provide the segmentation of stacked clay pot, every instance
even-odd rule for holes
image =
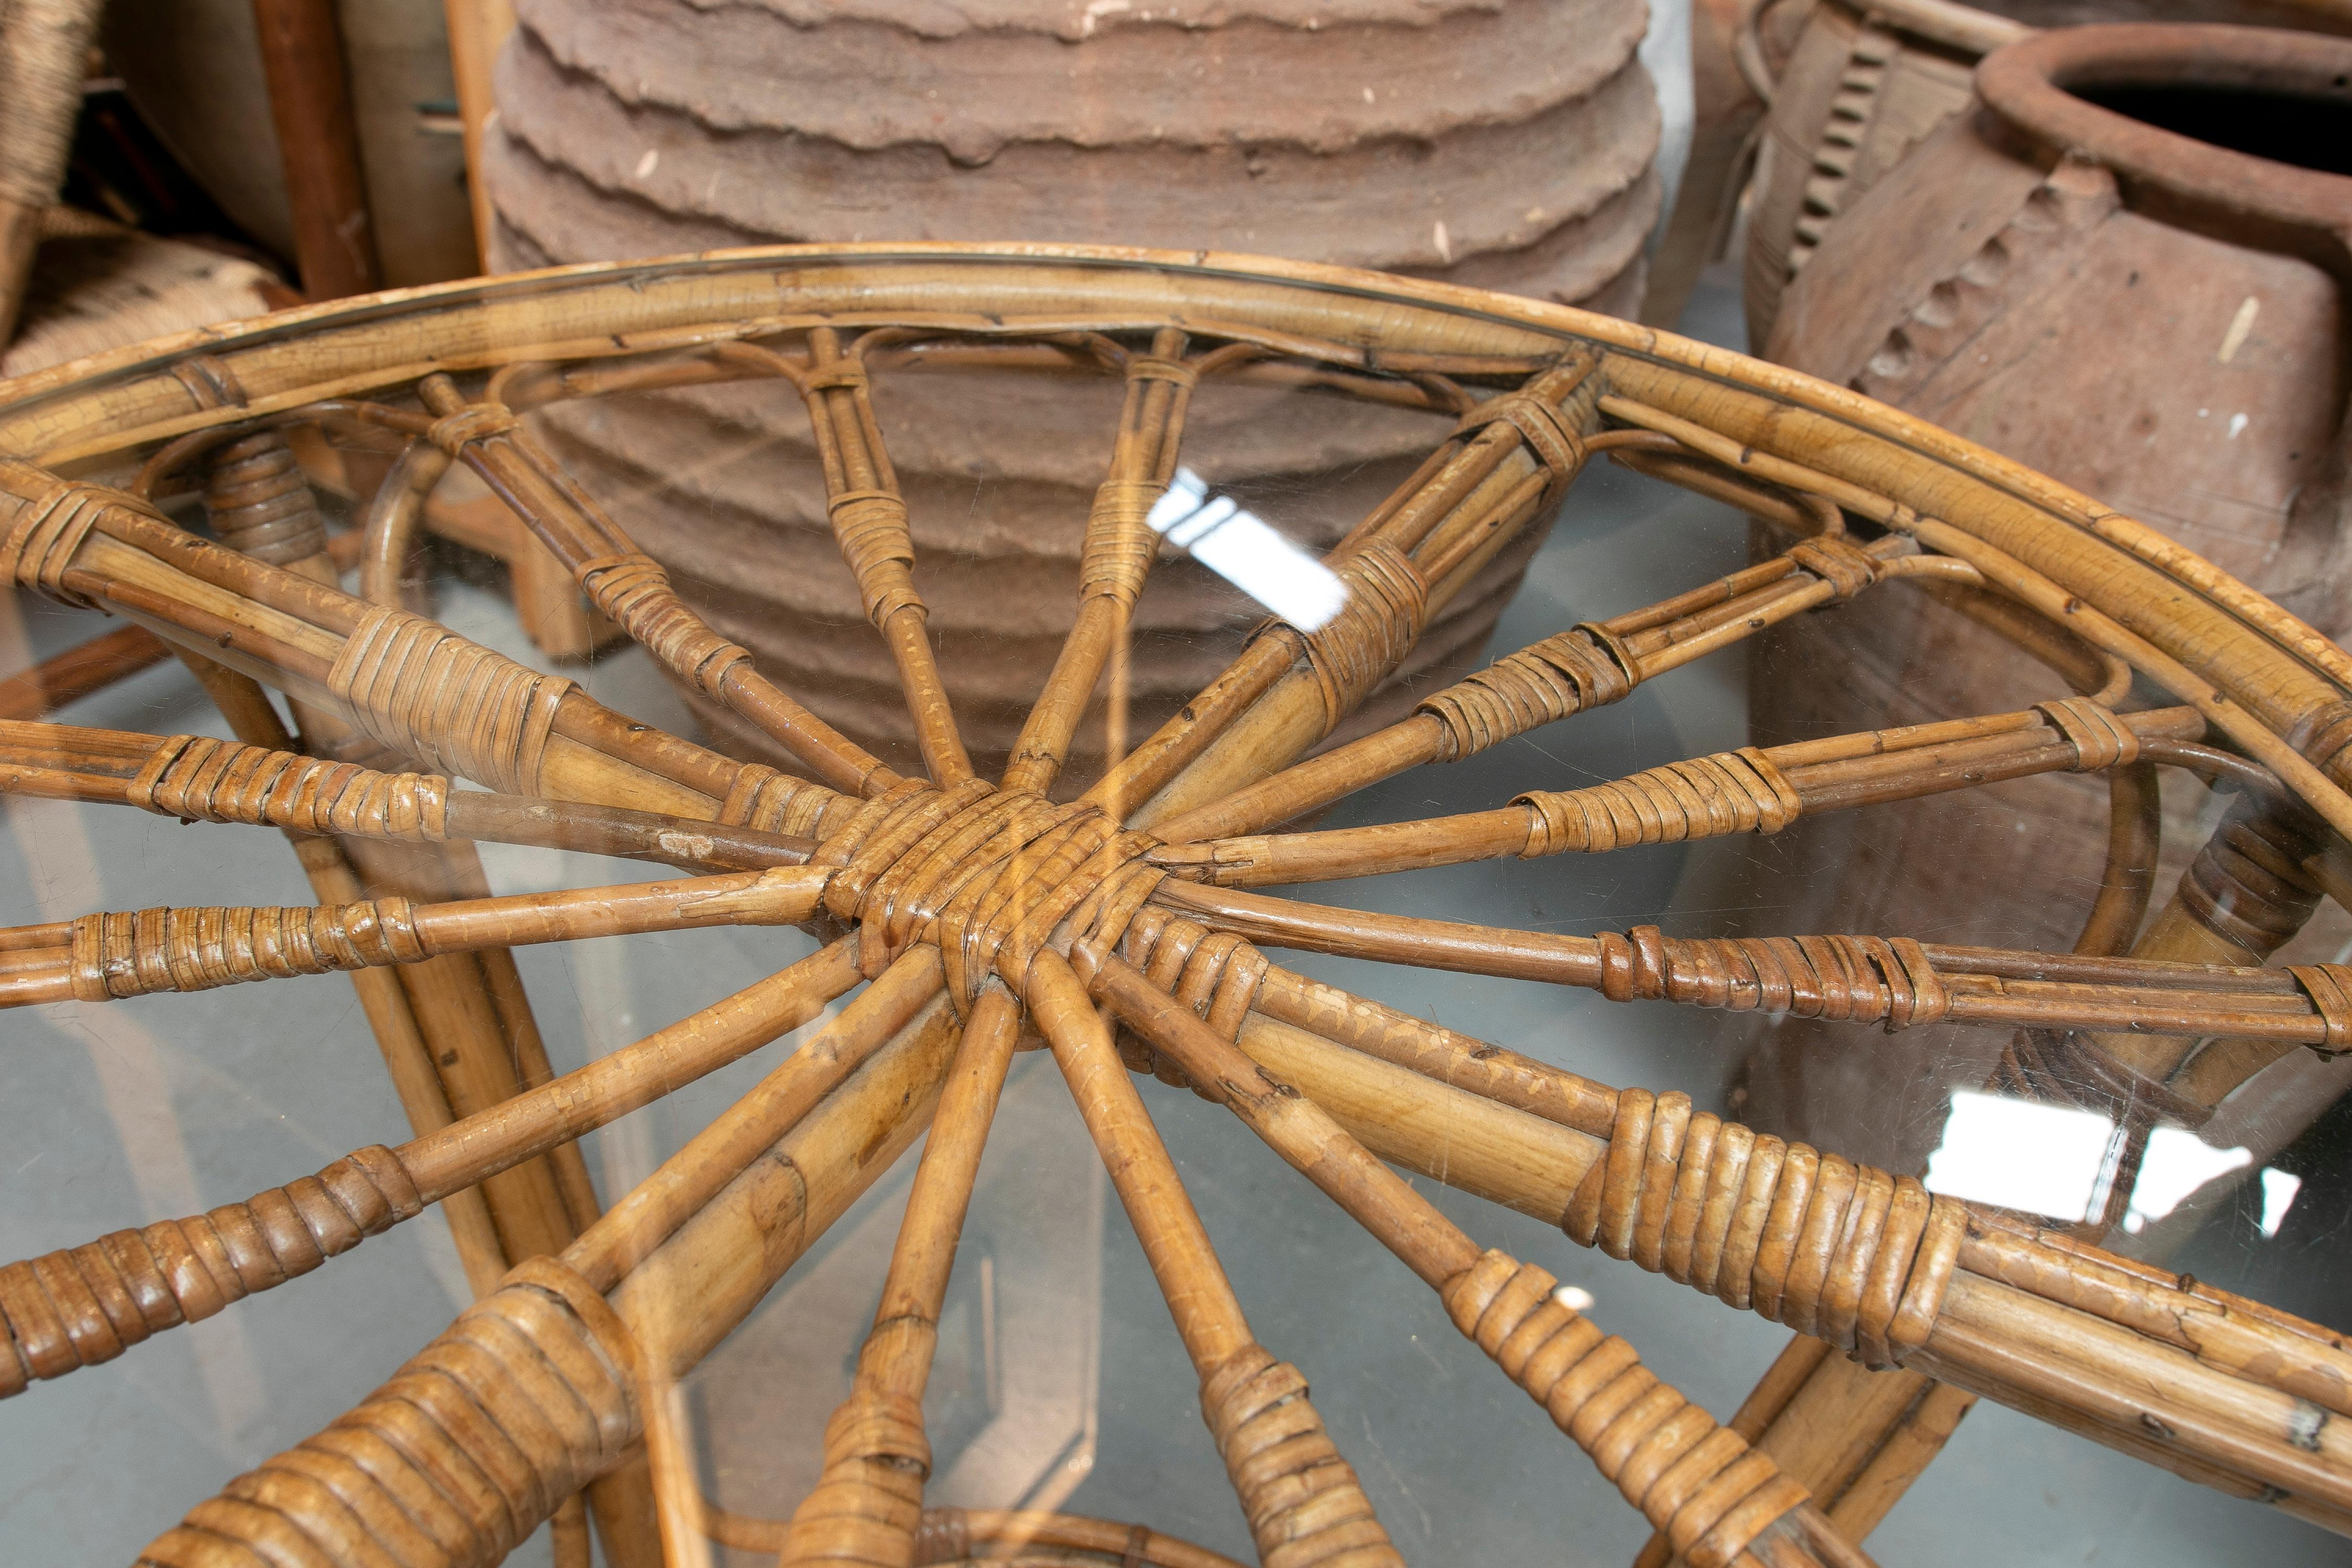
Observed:
[[[1643,243],[1656,218],[1658,109],[1633,51],[1645,26],[1643,0],[1171,0],[1147,6],[1093,0],[526,0],[498,70],[498,125],[486,154],[499,268],[643,257],[756,242],[1021,239],[1249,251],[1415,273],[1623,313],[1639,302]],[[789,389],[763,384],[563,405],[542,416],[551,444],[713,622],[824,716],[898,763],[913,755],[894,676],[832,542],[805,419]],[[1118,419],[1117,381],[883,371],[874,398],[909,507],[932,633],[975,762],[1003,756],[1071,619],[1082,527]],[[1405,477],[1449,426],[1428,415],[1210,381],[1192,402],[1183,460],[1304,544],[1328,545]],[[1129,731],[1146,733],[1225,665],[1252,624],[1249,603],[1187,560],[1163,560],[1137,610]],[[1392,716],[1428,683],[1481,661],[1489,629],[1537,541],[1531,533],[1445,610],[1378,709]]]
[[[1949,121],[1842,216],[1782,297],[1769,356],[1895,405],[2049,475],[2201,554],[2334,637],[2352,618],[2352,40],[2268,29],[2147,24],[2048,31],[1990,56],[1977,72],[1977,110]],[[2053,774],[1822,819],[1787,837],[1799,890],[1780,929],[1863,931],[1948,942],[2063,949],[2073,942],[2102,877],[2108,798],[2098,779]],[[1891,584],[1776,631],[1752,659],[1751,721],[1759,745],[2018,708],[2063,692],[2056,678],[1959,613]],[[1761,1121],[1906,1169],[1916,1168],[1942,1122],[1915,1048],[1865,1052],[1793,1022],[1775,1031],[1748,1076]],[[2168,772],[2167,855],[2153,894],[2159,906],[2213,823],[2204,790]],[[2341,945],[2342,922],[2305,932],[2305,950]],[[1949,1048],[1997,1052],[2001,1041],[1951,1032]]]
[[[1969,107],[1971,72],[1984,54],[2044,28],[2101,23],[2211,22],[2352,35],[2352,0],[1990,0],[1981,6],[1927,0],[1761,0],[1746,41],[1751,68],[1772,78],[1770,105],[1753,180],[1744,291],[1751,345],[1767,355],[1782,291],[1847,211],[1940,126]]]

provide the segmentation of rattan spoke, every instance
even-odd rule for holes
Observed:
[[[1018,738],[1001,785],[1007,793],[1046,793],[1066,760],[1071,741],[1106,666],[1110,671],[1106,755],[1114,765],[1126,750],[1126,668],[1130,617],[1159,544],[1148,519],[1152,505],[1175,473],[1185,414],[1200,368],[1183,361],[1187,335],[1172,327],[1155,334],[1150,353],[1129,355],[1124,369],[1127,389],[1108,475],[1098,489],[1086,526],[1076,619]]]
[[[1261,888],[1352,878],[1492,858],[1586,853],[1744,833],[1774,834],[1803,816],[1972,788],[2032,774],[2131,768],[2145,755],[2165,755],[2147,743],[2190,740],[2205,731],[2205,719],[2190,708],[2117,713],[2086,698],[2045,702],[2031,710],[1687,759],[1574,791],[1528,791],[1499,810],[1316,833],[1263,835],[1178,845],[1154,851],[1152,863],[1225,887]]]

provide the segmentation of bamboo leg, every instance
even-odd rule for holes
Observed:
[[[61,707],[109,687],[170,657],[170,647],[142,627],[122,626],[87,641],[0,682],[0,721],[36,721]]]
[[[1028,1002],[1076,1099],[1201,1379],[1203,1411],[1234,1484],[1263,1560],[1272,1568],[1294,1563],[1402,1563],[1355,1479],[1308,1404],[1305,1379],[1257,1345],[1196,1213],[1101,1020],[1066,960],[1049,950],[1039,952],[1028,971]]]
[[[466,174],[482,270],[488,271],[488,254],[496,214],[483,173],[483,142],[495,109],[492,89],[492,70],[498,53],[515,23],[511,0],[445,0],[444,7],[465,143]]]
[[[278,136],[295,224],[298,259],[304,292],[315,300],[367,292],[380,287],[381,272],[362,171],[340,26],[330,0],[254,0],[274,124]]]
[[[409,989],[395,972],[380,969],[353,970],[350,975],[412,1130],[421,1135],[447,1126],[462,1110],[455,1112]],[[183,650],[182,657],[243,741],[276,751],[292,751],[297,744],[256,682],[236,672]],[[444,1201],[443,1209],[469,1284],[478,1297],[492,1289],[509,1266],[485,1192],[471,1187]],[[364,886],[346,850],[333,840],[287,834],[321,904],[349,904],[364,897]]]
[[[824,1472],[815,1488],[794,1511],[779,1562],[793,1566],[849,1562],[887,1568],[913,1562],[931,1454],[922,1425],[921,1402],[936,1347],[939,1316],[989,1129],[1020,1032],[1019,1004],[1001,984],[992,984],[976,999],[945,1084],[909,1195],[873,1328],[860,1352],[855,1390],[827,1423]]]

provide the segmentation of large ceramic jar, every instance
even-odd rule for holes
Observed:
[[[1747,44],[1751,64],[1774,77],[1766,130],[1759,145],[1748,221],[1745,289],[1750,342],[1760,353],[1770,338],[1783,289],[1861,196],[1970,100],[1970,73],[1983,55],[2043,27],[2100,23],[2199,21],[2297,28],[2352,36],[2352,0],[1990,0],[1982,5],[1926,0],[1760,0]]]
[[[492,255],[505,268],[646,256],[769,240],[1066,240],[1251,251],[1404,271],[1631,314],[1642,293],[1642,247],[1657,217],[1658,108],[1634,52],[1646,21],[1643,0],[1177,0],[1136,7],[1097,0],[780,0],[715,7],[682,0],[527,0],[500,65],[488,174],[499,218]],[[837,572],[804,417],[766,389],[719,388],[584,403],[548,416],[550,437],[708,616],[865,744],[903,760],[909,731],[884,651]],[[879,377],[874,390],[924,563],[932,629],[975,759],[1003,755],[1061,638],[1074,595],[1080,536],[1118,403],[1098,388],[976,378],[943,394]],[[1427,416],[1218,386],[1194,400],[1184,458],[1301,542],[1329,543],[1406,475],[1433,438]],[[1138,610],[1130,731],[1147,731],[1229,659],[1247,628],[1247,604],[1187,562],[1154,574]],[[1444,612],[1404,677],[1422,679],[1475,662],[1536,537],[1527,535]],[[923,399],[946,395],[999,409],[996,417],[943,419]]]
[[[1947,123],[1842,217],[1788,289],[1769,342],[1771,357],[1917,414],[2111,503],[2276,598],[2330,636],[2352,624],[2347,476],[2352,249],[2352,41],[2275,30],[2197,26],[2116,26],[2049,32],[1991,55],[1977,71],[1978,108]],[[1826,820],[1787,841],[1802,909],[1774,911],[1787,930],[1823,917],[1932,940],[2065,947],[2099,882],[2107,796],[2093,780],[2053,776],[1974,791],[1965,816],[1896,807]],[[1759,648],[1751,712],[1759,744],[2017,707],[2031,681],[2024,659],[1953,608],[1865,597],[1833,614],[1791,624]],[[1828,1106],[1913,1101],[1912,1131],[1933,1146],[1932,1084],[1913,1053],[1825,1055],[1803,1028],[1782,1028],[1763,1050],[1750,1088],[1801,1121]],[[2174,812],[2157,899],[2172,891],[2172,869],[2211,827]],[[1958,1064],[1945,1076],[1962,1082],[1982,1064]]]

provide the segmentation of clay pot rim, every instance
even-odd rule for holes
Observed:
[[[1974,79],[1979,99],[2001,121],[2051,151],[2105,166],[2126,181],[2221,215],[2262,218],[2341,236],[2352,235],[2352,178],[2234,152],[2104,109],[2067,90],[2081,86],[2160,86],[2269,89],[2307,97],[2352,96],[2352,39],[2288,30],[2207,24],[2104,24],[2049,31],[1998,50],[1980,62]]]

